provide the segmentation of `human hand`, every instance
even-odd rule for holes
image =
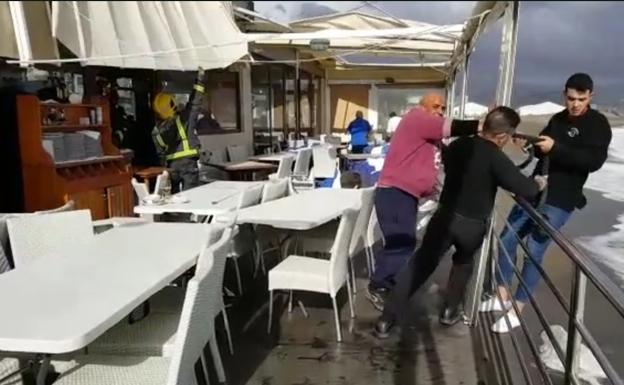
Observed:
[[[540,135],[539,138],[542,139],[540,142],[535,143],[535,147],[536,146],[540,149],[542,153],[547,154],[551,151],[554,145],[554,141],[551,137],[542,135]]]
[[[547,184],[547,176],[544,176],[538,175],[534,177],[534,179],[538,185],[539,187],[539,191],[542,191],[546,188]]]
[[[512,140],[514,144],[515,145],[523,149],[524,149],[527,144],[527,140],[525,139],[513,137]]]

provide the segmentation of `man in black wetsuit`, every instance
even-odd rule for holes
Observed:
[[[520,122],[520,118],[515,111],[507,107],[497,107],[486,116],[482,132],[477,136],[459,138],[450,144],[443,154],[445,173],[445,180],[438,207],[427,227],[421,246],[400,275],[381,316],[375,326],[375,333],[378,338],[386,338],[403,309],[407,309],[407,305],[411,297],[433,273],[441,258],[452,245],[456,251],[453,257],[453,264],[446,293],[445,305],[440,316],[440,323],[451,326],[461,320],[463,295],[472,273],[473,256],[480,246],[486,231],[486,225],[494,204],[497,188],[501,187],[515,194],[528,198],[535,197],[546,184],[546,179],[540,177],[535,180],[525,177],[502,151]]]

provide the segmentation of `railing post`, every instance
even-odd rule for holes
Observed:
[[[585,290],[581,288],[581,284],[586,285],[585,280],[579,267],[575,264],[570,305],[570,312],[568,326],[568,337],[566,347],[566,359],[565,366],[564,385],[576,383],[576,378],[575,367],[578,363],[579,358],[580,340],[575,323],[576,320],[581,321],[584,308],[584,302],[583,298]]]
[[[466,314],[467,318],[467,322],[469,326],[475,326],[478,318],[478,308],[480,304],[483,291],[483,286],[492,255],[494,240],[494,233],[495,221],[493,215],[489,223],[487,229],[477,263],[476,272],[475,277],[469,288],[467,299]]]
[[[578,322],[582,324],[584,321],[585,303],[586,297],[587,281],[587,277],[582,273],[578,267],[576,268],[579,272],[578,279],[577,304],[576,318]],[[581,338],[576,338],[573,348],[575,352],[572,363],[572,367],[571,371],[573,376],[575,380],[578,380],[578,374],[580,367],[580,358]]]

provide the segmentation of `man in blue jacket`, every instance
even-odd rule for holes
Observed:
[[[351,135],[351,152],[355,154],[361,154],[368,145],[368,137],[372,129],[371,125],[367,120],[363,118],[363,111],[356,111],[356,118],[349,125],[347,129],[348,133]]]

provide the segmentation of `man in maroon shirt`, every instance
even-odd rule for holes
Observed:
[[[394,277],[405,264],[415,250],[416,238],[415,234],[419,199],[432,195],[435,191],[438,169],[435,159],[441,141],[444,137],[476,134],[479,128],[479,121],[462,121],[442,118],[446,107],[444,97],[436,93],[424,95],[417,107],[410,110],[402,119],[393,136],[391,145],[385,160],[376,191],[375,208],[380,227],[384,237],[384,248],[376,260],[375,271],[369,284],[367,297],[378,310],[382,310],[386,296],[395,284]]]

